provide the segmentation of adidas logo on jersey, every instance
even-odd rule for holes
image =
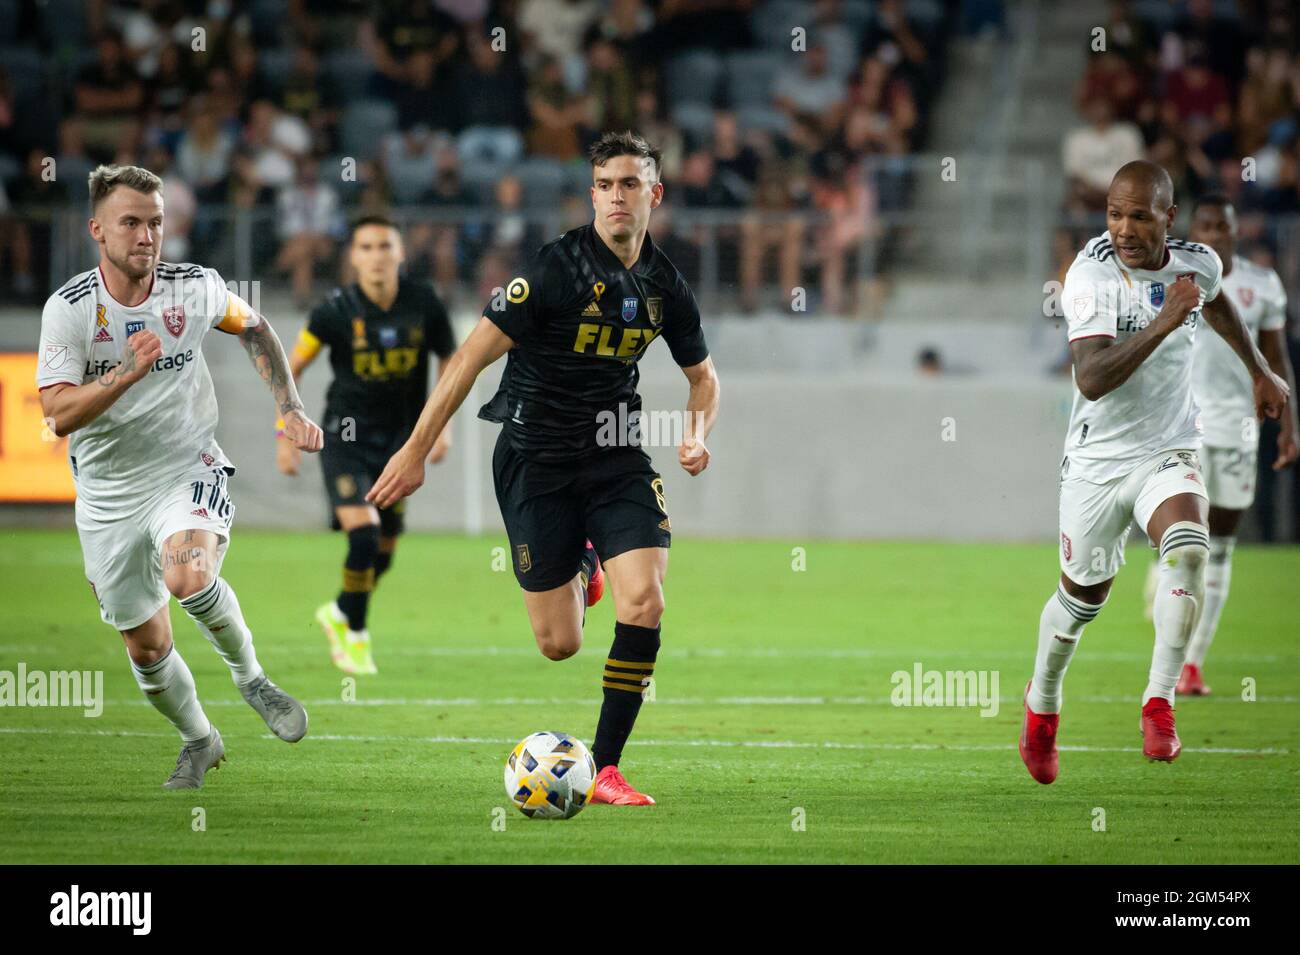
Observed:
[[[114,340],[107,327],[101,327],[98,331],[93,340],[93,343],[104,343],[111,342]]]
[[[582,316],[600,317],[602,313],[596,302],[592,301],[587,306],[582,313]]]
[[[201,507],[195,509],[190,512],[192,516],[198,516],[207,519],[210,517],[206,508]]]

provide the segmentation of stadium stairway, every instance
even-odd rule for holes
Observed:
[[[935,105],[929,151],[916,170],[910,224],[901,237],[883,316],[886,320],[919,321],[938,319],[1018,322],[1041,314],[1044,282],[1052,278],[1051,233],[1062,194],[1060,144],[1067,130],[1080,121],[1073,104],[1075,78],[1082,75],[1090,29],[1099,25],[1102,13],[1088,5],[1022,0],[1009,1],[1007,37],[955,38],[950,54],[950,74]],[[956,182],[942,177],[944,158],[955,159]]]

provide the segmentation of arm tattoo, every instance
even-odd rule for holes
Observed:
[[[136,359],[135,352],[128,346],[121,361],[102,375],[97,380],[100,385],[106,388],[111,387],[122,377],[134,371],[136,367]]]
[[[283,417],[295,411],[302,411],[303,405],[297,392],[287,358],[278,337],[269,323],[259,314],[254,313],[255,322],[247,325],[238,335],[258,373],[271,389],[279,414]]]

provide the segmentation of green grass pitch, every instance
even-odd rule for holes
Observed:
[[[268,674],[309,706],[310,735],[294,746],[275,740],[241,699],[220,659],[173,602],[173,626],[208,713],[225,737],[229,761],[197,792],[162,792],[180,744],[168,725],[144,702],[129,672],[119,637],[99,621],[71,531],[5,531],[0,557],[0,599],[6,611],[0,670],[103,669],[106,704],[98,719],[69,708],[0,708],[0,842],[7,862],[877,862],[1174,863],[1299,861],[1300,671],[1294,604],[1300,549],[1238,548],[1230,597],[1206,673],[1216,695],[1178,704],[1184,754],[1170,766],[1141,758],[1137,711],[1153,639],[1139,606],[1146,556],[1136,547],[1106,609],[1082,640],[1066,684],[1061,777],[1049,788],[1032,782],[1016,753],[1022,688],[1031,670],[1039,611],[1057,578],[1051,546],[678,540],[671,553],[656,700],[646,703],[622,764],[631,779],[660,802],[653,808],[591,807],[569,822],[529,821],[506,802],[502,764],[513,742],[538,729],[563,729],[591,743],[614,616],[609,596],[588,614],[584,651],[559,664],[537,654],[513,576],[492,566],[498,538],[407,536],[371,607],[378,677],[359,677],[356,702],[343,702],[343,675],[332,667],[312,610],[335,591],[345,541],[323,533],[268,533],[237,529],[222,573],[237,591]],[[893,707],[891,673],[924,669],[997,671],[1001,709],[987,718],[977,708]],[[806,570],[792,570],[794,546],[806,547]],[[1258,700],[1242,701],[1245,679],[1256,680]],[[207,829],[195,832],[196,807]]]

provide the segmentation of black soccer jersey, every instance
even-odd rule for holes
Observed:
[[[479,417],[504,423],[509,442],[524,456],[538,460],[565,460],[590,454],[601,447],[602,424],[611,415],[622,421],[640,410],[638,361],[652,342],[663,335],[678,366],[693,366],[708,357],[698,306],[690,287],[646,234],[637,262],[628,270],[589,223],[543,245],[505,289],[501,308],[490,302],[484,314],[517,344],[510,351],[497,395],[479,411]]]
[[[390,442],[396,434],[409,433],[420,415],[428,393],[428,352],[447,358],[455,351],[455,339],[446,310],[430,283],[400,279],[397,297],[386,313],[362,293],[358,284],[335,290],[311,313],[307,330],[329,348],[333,379],[327,393],[324,430],[337,435],[346,417],[355,420],[355,440],[371,444]]]

